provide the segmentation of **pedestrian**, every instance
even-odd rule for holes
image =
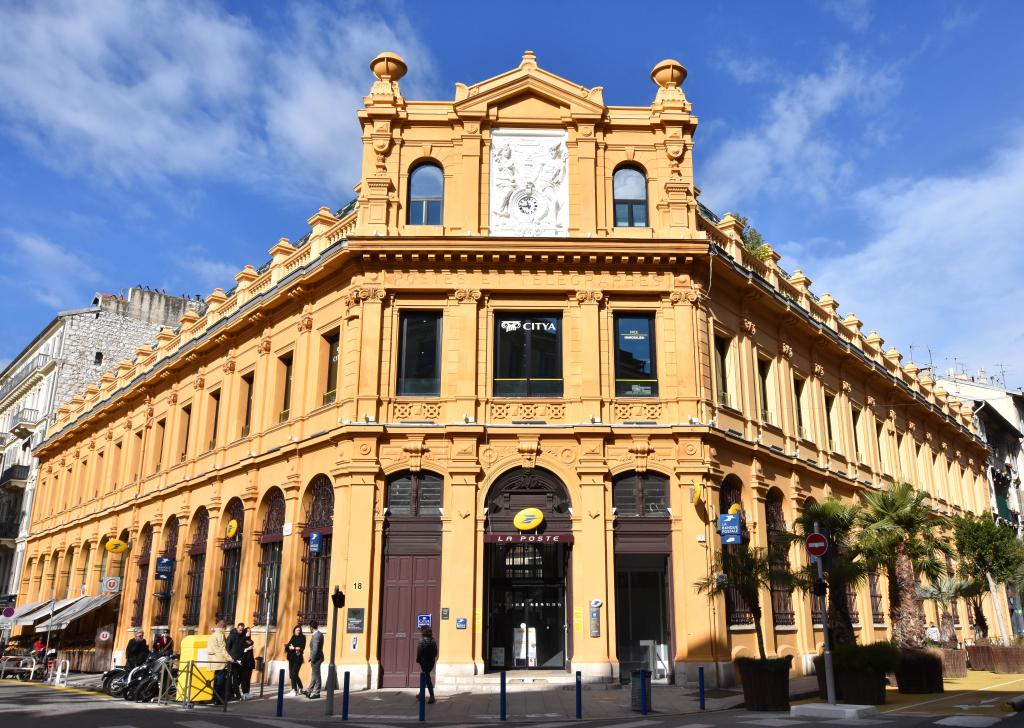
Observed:
[[[319,631],[319,624],[315,621],[311,621],[309,625],[311,630],[311,634],[309,642],[309,659],[311,666],[311,676],[308,690],[306,692],[307,697],[311,699],[316,699],[320,697],[321,685],[321,666],[324,660],[324,656],[323,647],[324,637],[323,633]]]
[[[926,632],[926,639],[931,642],[935,643],[939,643],[941,640],[941,636],[940,631],[934,623],[931,623]]]
[[[130,669],[144,664],[149,655],[149,648],[142,630],[137,630],[133,638],[129,642],[125,652],[126,666]]]
[[[207,650],[208,668],[214,672],[214,694],[213,699],[215,704],[222,705],[228,701],[229,697],[231,666],[234,661],[227,649],[225,634],[227,624],[225,620],[219,620],[208,641]]]
[[[423,627],[421,631],[421,639],[417,647],[416,662],[421,667],[421,672],[425,677],[425,685],[429,694],[428,703],[435,703],[434,690],[431,674],[435,666],[438,655],[438,646],[432,635],[432,629],[429,627]]]
[[[232,629],[226,638],[226,644],[227,650],[234,661],[230,668],[229,672],[230,682],[228,686],[229,694],[240,699],[242,691],[240,690],[241,682],[240,670],[245,646],[244,639],[245,624],[240,622],[236,627]]]
[[[32,651],[31,655],[38,660],[42,659],[45,648],[45,643],[38,636],[33,645]]]
[[[302,627],[298,625],[293,630],[293,634],[286,646],[286,653],[289,666],[289,672],[292,688],[291,696],[295,697],[303,692],[303,687],[300,675],[300,668],[304,661],[303,653],[306,647],[306,639],[302,631]]]
[[[251,688],[251,677],[255,667],[254,645],[249,628],[244,628],[242,639],[244,648],[239,671],[240,685],[240,689],[242,700],[246,700],[249,696]]]
[[[154,642],[153,651],[162,655],[170,655],[173,653],[174,643],[172,638],[171,638],[169,630],[165,629],[162,632]]]

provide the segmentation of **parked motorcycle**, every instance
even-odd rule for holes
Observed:
[[[144,670],[137,676],[137,682],[132,684],[132,692],[134,699],[138,702],[150,702],[173,690],[177,680],[177,655],[160,654],[147,662]]]
[[[116,666],[103,674],[102,681],[102,691],[111,696],[117,698],[123,697],[129,670],[124,666]]]

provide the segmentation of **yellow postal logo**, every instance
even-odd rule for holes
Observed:
[[[129,545],[127,542],[117,539],[110,539],[105,543],[104,547],[107,552],[114,554],[124,553],[128,549]]]
[[[238,523],[236,519],[232,519],[228,521],[226,529],[226,535],[228,539],[233,538],[237,534],[238,530]]]
[[[542,511],[536,508],[526,508],[517,513],[513,519],[513,523],[516,528],[522,531],[532,530],[540,526],[544,518]]]

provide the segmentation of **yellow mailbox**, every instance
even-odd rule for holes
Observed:
[[[209,668],[207,650],[209,635],[193,635],[184,638],[181,642],[180,648],[179,669],[177,692],[178,700],[186,699],[191,702],[213,701],[213,689],[214,671]],[[191,680],[188,678],[191,671]]]

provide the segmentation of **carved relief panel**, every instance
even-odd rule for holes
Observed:
[[[569,224],[568,197],[568,151],[566,146],[567,132],[557,130],[510,130],[494,129],[492,133],[490,164],[490,201],[489,222],[491,235],[530,237],[553,236],[567,236]]]

